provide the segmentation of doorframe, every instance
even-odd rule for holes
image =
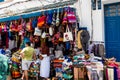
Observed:
[[[104,9],[104,5],[107,5],[116,3],[120,2],[120,0],[108,0],[104,1],[102,0],[102,9],[101,7],[102,13],[102,22],[103,24],[102,25],[103,29],[102,27],[103,31],[103,37],[105,49],[106,50],[106,43],[105,36],[106,38],[105,34],[106,36],[105,32],[106,34],[105,29],[105,20]],[[106,51],[105,53],[106,56]]]

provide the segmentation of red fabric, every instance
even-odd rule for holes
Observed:
[[[2,32],[2,28],[0,26],[0,32]]]
[[[9,44],[8,33],[7,31],[6,33],[6,48],[8,48]]]
[[[108,75],[108,69],[106,67],[106,80],[109,80]]]
[[[118,79],[120,79],[120,67],[119,69],[118,67],[117,72]]]
[[[23,28],[22,24],[18,26],[18,31],[22,30]]]

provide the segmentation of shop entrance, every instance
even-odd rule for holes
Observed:
[[[104,5],[104,13],[105,17],[104,15],[105,23],[105,39],[106,53],[106,57],[113,57],[117,58],[117,61],[120,61],[120,3],[116,3],[114,4]]]

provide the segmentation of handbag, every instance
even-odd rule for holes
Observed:
[[[34,37],[34,42],[39,42],[39,37],[37,36]]]
[[[69,23],[76,23],[76,17],[74,12],[69,9],[71,8],[68,9],[67,18]]]
[[[41,36],[43,38],[47,37],[46,36],[46,32],[44,31]]]
[[[52,43],[56,45],[57,44],[59,43],[60,33],[58,32],[53,36],[52,41]]]
[[[56,22],[56,26],[59,26],[60,22],[59,15],[59,8],[57,12]]]
[[[4,32],[7,32],[7,27],[5,23],[4,28]]]
[[[53,16],[52,11],[49,11],[47,16],[46,23],[49,25],[51,25]]]
[[[23,29],[23,27],[21,23],[19,26],[18,24],[18,31],[24,30]]]
[[[63,41],[65,42],[69,41],[73,41],[73,37],[72,32],[71,33],[67,24],[66,31],[64,34]]]
[[[22,21],[18,23],[18,31],[24,30],[23,29],[23,19],[19,20]]]
[[[2,32],[2,26],[0,26],[0,32]]]
[[[62,24],[67,24],[68,21],[67,16],[67,12],[65,12],[63,17],[63,21]]]
[[[42,16],[38,18],[37,28],[38,26],[38,28],[42,28],[42,27],[45,23],[46,19],[46,16]]]
[[[31,18],[30,20],[26,25],[26,30],[30,32],[32,31],[32,25]]]
[[[55,26],[56,24],[56,12],[54,11],[52,19],[52,25]]]
[[[41,31],[37,26],[35,29],[34,35],[39,36],[41,36]]]
[[[36,28],[37,26],[37,18],[34,18],[32,21],[32,28]]]
[[[51,27],[49,27],[49,33],[51,37],[53,34],[53,28]]]

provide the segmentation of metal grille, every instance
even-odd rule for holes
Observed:
[[[110,6],[106,6],[105,4],[105,11],[104,9],[105,16],[120,16],[120,3],[118,4],[113,4]]]

